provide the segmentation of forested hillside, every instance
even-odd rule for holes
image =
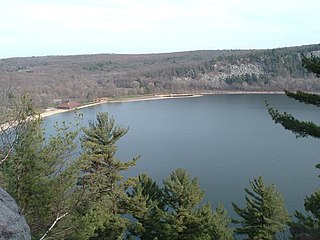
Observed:
[[[313,45],[265,50],[227,50],[195,51],[160,54],[143,54],[137,55],[113,54],[35,57],[0,59],[0,84],[5,87],[5,93],[16,92],[29,92],[35,101],[45,107],[51,105],[59,99],[75,99],[79,101],[87,102],[100,97],[170,93],[214,91],[219,90],[269,91],[288,89],[295,90],[320,91],[320,83],[301,66],[301,54],[318,53],[320,45]]]

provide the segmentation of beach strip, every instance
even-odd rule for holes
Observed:
[[[199,94],[168,94],[166,95],[161,95],[147,96],[130,98],[112,99],[104,100],[99,102],[86,104],[78,107],[74,109],[67,109],[69,110],[61,109],[54,109],[46,111],[40,114],[42,118],[45,118],[50,116],[53,115],[65,112],[74,111],[78,109],[80,109],[94,106],[107,103],[122,103],[135,102],[142,101],[161,100],[165,99],[182,98],[199,97],[203,95]]]

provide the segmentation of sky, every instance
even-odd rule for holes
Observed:
[[[303,45],[320,43],[320,0],[155,0],[0,0],[0,58],[36,56],[110,53],[156,53],[199,50],[234,49],[261,49]]]

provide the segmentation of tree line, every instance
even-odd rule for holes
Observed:
[[[35,104],[44,108],[55,105],[56,101],[71,99],[82,102],[89,102],[102,97],[114,97],[130,95],[142,95],[224,90],[263,91],[281,91],[285,89],[299,89],[307,91],[316,91],[320,89],[320,84],[301,65],[301,55],[319,51],[320,45],[313,45],[297,47],[265,50],[225,50],[197,51],[174,53],[137,55],[109,54],[67,56],[57,56],[22,58],[0,59],[0,84],[13,83],[17,85],[14,92],[22,94],[27,91],[33,99]]]

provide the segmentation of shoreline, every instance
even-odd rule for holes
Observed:
[[[193,97],[200,97],[204,95],[221,95],[226,94],[230,95],[234,94],[238,95],[243,94],[284,94],[284,92],[276,91],[215,91],[213,92],[205,92],[195,93],[173,94],[167,94],[148,96],[139,96],[131,98],[127,98],[125,97],[118,99],[109,99],[94,103],[89,103],[78,107],[74,109],[55,109],[46,111],[41,113],[40,115],[43,119],[44,118],[57,114],[67,112],[74,111],[78,109],[81,109],[107,103],[124,103],[144,101],[158,100],[169,99],[190,98]]]
[[[216,95],[223,94],[230,95],[235,94],[233,95],[238,95],[249,94],[247,95],[254,94],[258,94],[256,95],[263,94],[261,95],[267,94],[271,94],[269,95],[276,94],[284,94],[284,92],[282,91],[233,91],[221,90],[223,91],[206,92],[200,94],[205,95]]]
[[[43,112],[39,115],[43,118],[51,116],[57,114],[67,112],[74,111],[78,109],[81,109],[98,105],[109,103],[127,103],[131,102],[148,101],[154,100],[171,99],[185,98],[196,97],[200,97],[204,95],[200,94],[170,94],[168,95],[164,95],[144,96],[139,96],[131,98],[127,98],[113,99],[104,100],[99,102],[94,103],[90,103],[80,106],[76,108],[64,110],[65,109],[55,109]]]

